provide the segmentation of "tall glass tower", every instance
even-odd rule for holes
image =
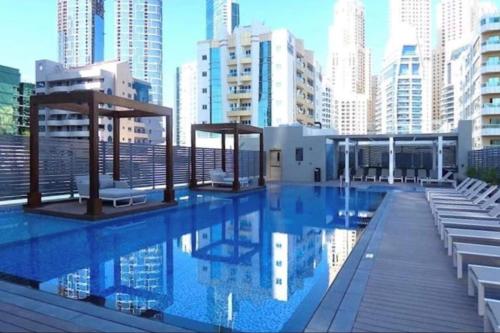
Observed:
[[[206,0],[206,38],[207,40],[223,38],[225,33],[230,34],[239,25],[240,21],[239,8],[239,4],[230,0]]]
[[[116,24],[116,49],[118,60],[129,62],[133,77],[151,83],[151,89],[149,102],[154,104],[163,105],[163,83],[162,68],[163,46],[162,32],[163,14],[163,0],[115,0]],[[163,143],[163,120],[159,118],[149,118],[144,120],[151,143]]]
[[[118,61],[128,61],[134,78],[144,80],[151,84],[150,99],[150,103],[162,105],[163,101],[162,92],[163,88],[162,71],[162,57],[163,53],[162,34],[162,6],[163,0],[116,0],[115,4],[116,14],[116,49]],[[158,118],[149,118],[144,120],[147,128],[151,143],[163,143],[163,121]]]
[[[58,28],[59,50],[59,61],[66,67],[76,67],[102,61],[104,60],[104,0],[58,0]]]

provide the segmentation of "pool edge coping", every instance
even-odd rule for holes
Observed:
[[[364,292],[373,263],[372,259],[365,258],[365,253],[374,253],[381,241],[386,212],[388,212],[387,207],[394,199],[396,192],[388,191],[367,227],[346,260],[334,281],[328,289],[308,321],[302,332],[323,332],[332,331],[348,332],[352,331],[357,314]]]

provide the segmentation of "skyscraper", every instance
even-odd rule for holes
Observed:
[[[395,35],[401,35],[402,31],[412,31],[411,34],[416,36],[405,36],[408,41],[418,49],[419,60],[419,75],[421,75],[422,106],[421,111],[421,132],[430,132],[432,127],[432,62],[431,39],[431,0],[390,0],[390,31],[392,43],[388,48],[395,48],[394,42],[400,37],[405,37]],[[399,38],[399,42],[405,43],[407,42]],[[391,49],[388,53],[394,52],[396,49]],[[415,130],[419,127],[412,127]],[[414,28],[409,30],[408,27]]]
[[[174,118],[174,133],[176,144],[182,146],[190,146],[190,127],[192,123],[197,123],[196,117],[197,107],[197,70],[196,61],[178,66],[176,72],[176,100]]]
[[[162,67],[163,48],[162,37],[162,0],[144,0],[140,1],[128,0],[116,0],[115,5],[116,13],[115,17],[116,21],[116,49],[118,61],[128,61],[134,78],[146,81],[151,84],[150,103],[160,105],[163,103],[162,92],[163,88]],[[163,120],[159,118],[148,118],[145,122],[151,143],[161,143],[164,141],[163,136]]]
[[[423,54],[415,28],[407,24],[400,24],[397,31],[392,35],[386,50],[382,72],[380,77],[376,115],[377,123],[377,132],[382,133],[400,134],[421,133],[423,126],[423,104],[425,91],[423,90],[424,72],[422,67]]]
[[[330,28],[329,45],[329,53],[327,71],[332,84],[332,103],[334,123],[340,134],[365,134],[367,130],[367,118],[370,78],[370,55],[365,45],[365,11],[363,3],[359,0],[340,0],[335,4],[333,24]]]
[[[239,26],[239,4],[230,0],[206,0],[206,38],[207,40],[224,38],[225,34],[231,34],[235,27]]]
[[[82,66],[104,60],[104,0],[58,0],[58,28],[59,50],[59,62],[66,67],[73,67]]]

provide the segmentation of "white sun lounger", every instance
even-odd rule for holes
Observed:
[[[401,169],[395,169],[394,172],[394,174],[393,178],[394,182],[398,181],[403,182],[404,180],[403,173]]]
[[[364,170],[361,168],[360,168],[356,170],[356,174],[353,177],[353,181],[363,181],[364,177]]]
[[[468,270],[468,296],[475,296],[475,288],[477,288],[478,306],[478,314],[482,317],[485,313],[485,289],[488,287],[500,287],[500,268],[496,267],[483,266],[477,265],[469,265]]]
[[[469,178],[468,178],[455,188],[425,188],[426,198],[429,202],[433,196],[445,196],[451,194],[463,193],[469,188],[480,181],[475,179]]]
[[[379,178],[379,182],[386,181],[390,180],[389,179],[389,170],[384,168],[384,169],[381,170],[381,176]]]
[[[473,199],[466,198],[462,198],[450,200],[441,199],[431,200],[430,203],[432,208],[434,209],[438,206],[445,206],[449,205],[454,206],[465,206],[463,205],[469,206],[478,205],[489,201],[493,202],[496,201],[494,192],[498,189],[498,186],[494,185],[496,186],[491,186],[483,192]]]
[[[453,187],[456,187],[456,180],[450,179],[450,177],[454,175],[453,174],[452,172],[448,172],[441,178],[443,179],[432,178],[428,178],[420,179],[420,185],[422,185],[422,186],[427,183],[433,184],[434,183],[441,184],[445,183],[449,183],[453,185]]]
[[[438,211],[435,217],[435,221],[438,225],[439,220],[446,219],[466,219],[489,220],[497,220],[500,214],[500,204],[496,204],[496,206],[489,211],[475,212],[471,212],[449,211]]]
[[[453,249],[453,242],[472,243],[479,243],[479,244],[487,242],[490,243],[498,243],[500,246],[500,232],[468,229],[445,228],[444,235],[444,244],[448,251],[448,255],[451,256]]]
[[[500,259],[500,246],[487,245],[468,243],[454,243],[453,248],[453,264],[457,269],[457,278],[460,279],[463,277],[464,256],[466,256],[468,262],[476,260],[493,260]]]
[[[434,215],[439,212],[444,211],[452,211],[479,212],[483,212],[487,211],[496,205],[496,201],[500,198],[500,191],[498,191],[490,197],[486,198],[486,200],[481,204],[477,204],[477,200],[478,201],[484,200],[482,195],[475,200],[471,201],[459,202],[455,204],[431,204],[431,208]],[[494,187],[496,190],[496,186],[491,186]]]
[[[484,327],[484,332],[493,332],[497,333],[500,332],[500,301],[491,299],[485,299],[485,304]]]
[[[479,220],[457,220],[453,221],[440,221],[438,227],[438,232],[442,241],[444,238],[444,229],[447,228],[470,229],[479,230],[498,231],[500,232],[500,221],[488,220],[483,221]]]
[[[409,182],[410,181],[414,183],[416,183],[416,179],[415,170],[413,169],[407,169],[406,172],[405,182]]]
[[[449,200],[465,198],[466,199],[470,199],[476,197],[482,190],[488,186],[485,182],[480,181],[467,188],[462,192],[441,194],[435,194],[431,195],[429,200],[431,201],[438,200]]]
[[[369,180],[373,180],[371,181],[376,182],[376,169],[374,168],[369,168],[367,176],[365,177],[365,181],[368,182]]]

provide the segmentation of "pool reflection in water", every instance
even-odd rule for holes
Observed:
[[[360,235],[360,215],[375,211],[383,197],[383,193],[357,191],[326,187],[271,185],[268,190],[235,198],[214,197],[203,202],[166,211],[95,225],[0,245],[0,272],[33,281],[39,289],[71,298],[89,301],[125,312],[152,318],[189,328],[205,330],[220,326],[243,331],[272,331],[302,329],[341,267]]]

